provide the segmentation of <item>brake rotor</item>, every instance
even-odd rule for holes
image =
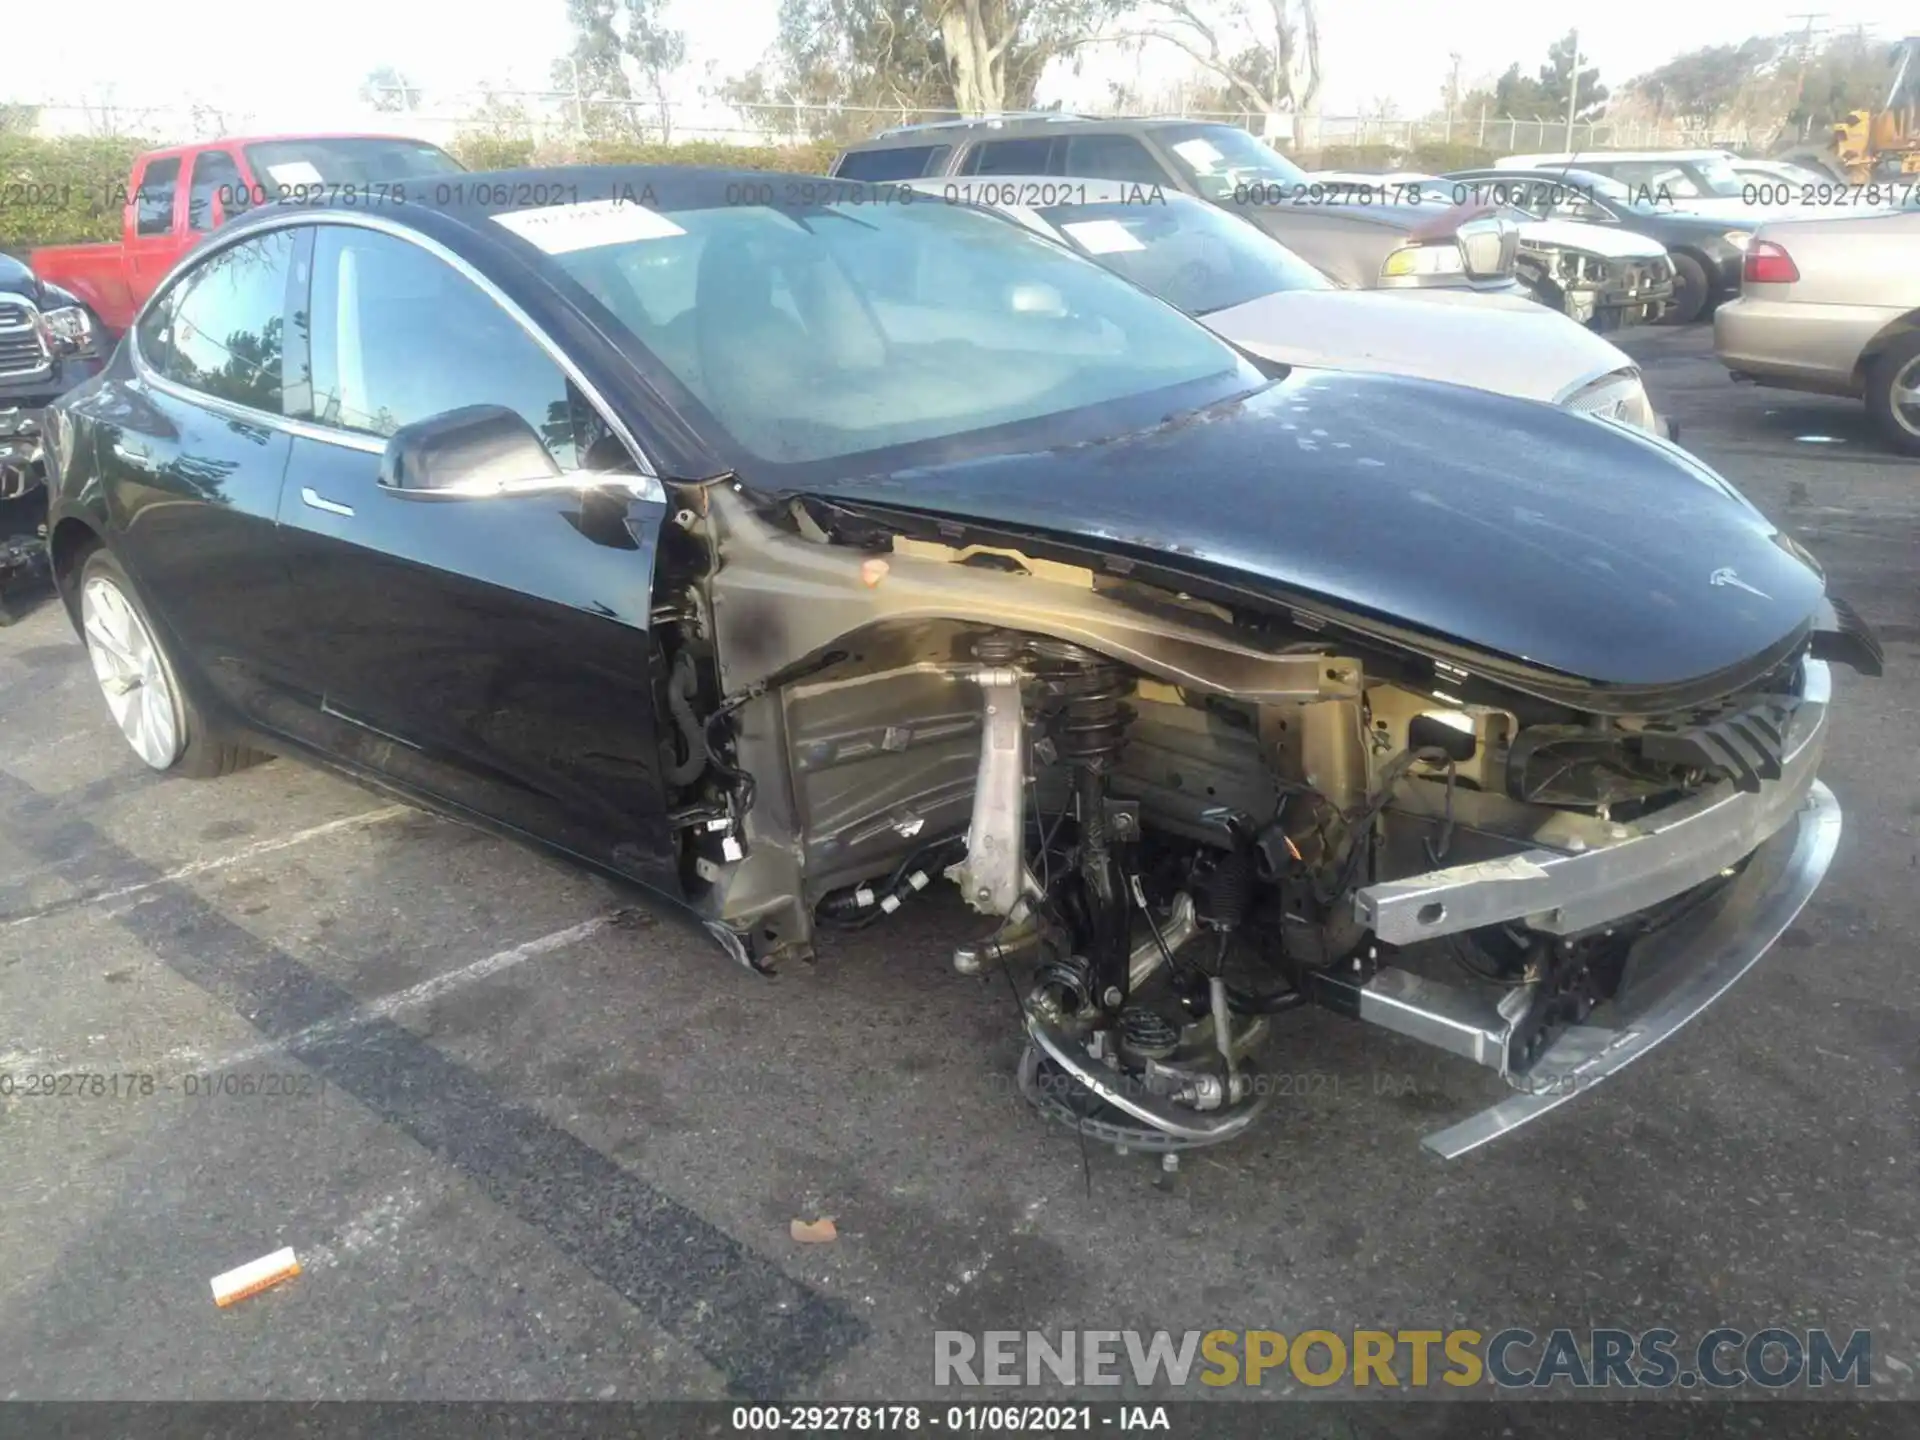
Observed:
[[[1023,1052],[1016,1072],[1021,1093],[1040,1114],[1090,1138],[1120,1149],[1159,1153],[1201,1148],[1207,1143],[1176,1136],[1136,1119],[1105,1100],[1031,1042]]]

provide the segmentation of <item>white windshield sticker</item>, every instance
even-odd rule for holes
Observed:
[[[1145,250],[1145,246],[1119,220],[1102,219],[1064,224],[1062,230],[1089,254],[1096,255]]]
[[[1224,159],[1223,153],[1208,140],[1195,138],[1173,144],[1172,149],[1198,170],[1210,171]]]
[[[615,244],[683,235],[687,232],[657,212],[622,198],[543,207],[494,215],[495,222],[511,230],[549,254],[561,254]]]
[[[308,186],[325,184],[323,176],[312,163],[304,161],[294,161],[268,166],[269,175],[277,184],[284,186]]]

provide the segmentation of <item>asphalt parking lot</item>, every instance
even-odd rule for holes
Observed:
[[[943,898],[853,939],[828,938],[818,964],[759,979],[603,886],[505,843],[282,760],[211,784],[152,777],[113,731],[64,614],[45,601],[0,635],[0,1076],[84,1072],[134,1077],[132,1095],[0,1096],[0,1396],[11,1398],[701,1398],[743,1394],[866,1399],[929,1394],[935,1329],[1667,1326],[1689,1336],[1718,1325],[1873,1330],[1875,1394],[1919,1399],[1920,766],[1920,465],[1886,453],[1857,405],[1731,386],[1697,327],[1629,338],[1684,439],[1803,539],[1887,642],[1889,675],[1874,682],[1837,671],[1839,721],[1824,773],[1846,811],[1841,850],[1823,890],[1763,965],[1672,1044],[1599,1090],[1486,1151],[1445,1164],[1418,1149],[1418,1136],[1497,1097],[1497,1079],[1318,1012],[1285,1016],[1269,1056],[1275,1069],[1308,1077],[1248,1141],[1191,1159],[1171,1186],[1144,1159],[1091,1150],[1034,1117],[1010,1086],[1018,1045],[1008,985],[956,977],[946,957],[976,922]],[[211,1304],[209,1277],[287,1244],[306,1273],[231,1310]],[[834,1244],[795,1245],[790,1220],[834,1217]]]

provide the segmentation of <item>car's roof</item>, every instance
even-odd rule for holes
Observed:
[[[958,203],[1005,209],[1108,204],[1170,204],[1206,208],[1213,208],[1168,184],[1050,175],[976,175],[945,177],[930,177],[894,182],[866,182],[878,186],[903,186]]]
[[[1436,180],[1442,177],[1433,173],[1407,170],[1376,172],[1352,170],[1324,169],[1307,172],[1309,180],[1326,181],[1363,186],[1417,184]]]
[[[1702,148],[1634,151],[1595,150],[1583,152],[1561,152],[1505,156],[1497,162],[1498,166],[1532,167],[1587,162],[1676,162],[1728,158],[1730,151]]]
[[[352,195],[305,203],[280,201],[291,208],[353,210],[383,209],[389,218],[404,219],[408,211],[419,209],[468,218],[599,203],[627,204],[662,209],[693,209],[748,205],[803,211],[834,200],[879,197],[899,189],[901,181],[862,181],[816,174],[723,167],[658,165],[573,165],[434,175],[406,190],[405,196],[386,204]]]
[[[1906,209],[1872,210],[1839,206],[1834,211],[1813,213],[1798,217],[1788,215],[1765,221],[1757,232],[1757,239],[1778,239],[1790,245],[1795,236],[1816,235],[1852,237],[1868,233],[1860,227],[1874,227],[1904,235],[1911,234],[1920,239],[1920,210]]]
[[[1176,116],[1142,117],[1138,116],[1090,117],[1063,112],[1033,112],[1007,115],[961,118],[897,127],[845,146],[842,154],[903,147],[934,146],[987,135],[1002,137],[1027,137],[1067,129],[1135,131],[1187,125],[1228,125],[1225,121]]]
[[[306,142],[358,141],[367,140],[430,146],[436,149],[443,148],[419,137],[385,132],[341,131],[337,132],[304,131],[300,132],[221,137],[156,148],[142,153],[149,155],[171,154],[210,149],[244,148],[255,145]]]
[[[1533,167],[1507,163],[1497,163],[1492,165],[1463,168],[1443,174],[1440,179],[1455,179],[1485,176],[1504,176],[1531,181],[1543,182],[1564,179],[1577,186],[1584,181],[1617,186],[1622,183],[1612,178],[1574,166]]]

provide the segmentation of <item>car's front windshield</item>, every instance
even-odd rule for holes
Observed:
[[[1154,136],[1169,152],[1184,175],[1205,198],[1216,201],[1233,200],[1249,186],[1291,186],[1308,184],[1307,173],[1244,130],[1225,124],[1168,125],[1155,130]]]
[[[985,212],[932,199],[794,207],[719,203],[717,194],[687,208],[629,208],[621,226],[565,237],[566,214],[542,215],[540,244],[712,414],[729,442],[756,460],[792,466],[936,441],[991,446],[998,429],[1040,422],[1041,444],[1121,433],[1256,387],[1262,377],[1203,327],[1046,238]]]
[[[1258,229],[1217,208],[1181,196],[1156,192],[1153,199],[1043,207],[1037,213],[1079,251],[1188,314],[1205,315],[1281,291],[1336,288],[1319,271]]]
[[[1504,172],[1497,178],[1501,180],[1524,177],[1541,185],[1557,213],[1578,211],[1582,196],[1590,195],[1606,202],[1611,208],[1642,214],[1653,214],[1660,208],[1621,179],[1595,172],[1574,169],[1560,170],[1544,167],[1538,171]]]
[[[306,187],[336,187],[394,183],[462,172],[463,167],[442,149],[422,141],[381,137],[314,137],[256,143],[246,147],[246,156],[260,183],[300,192]]]

